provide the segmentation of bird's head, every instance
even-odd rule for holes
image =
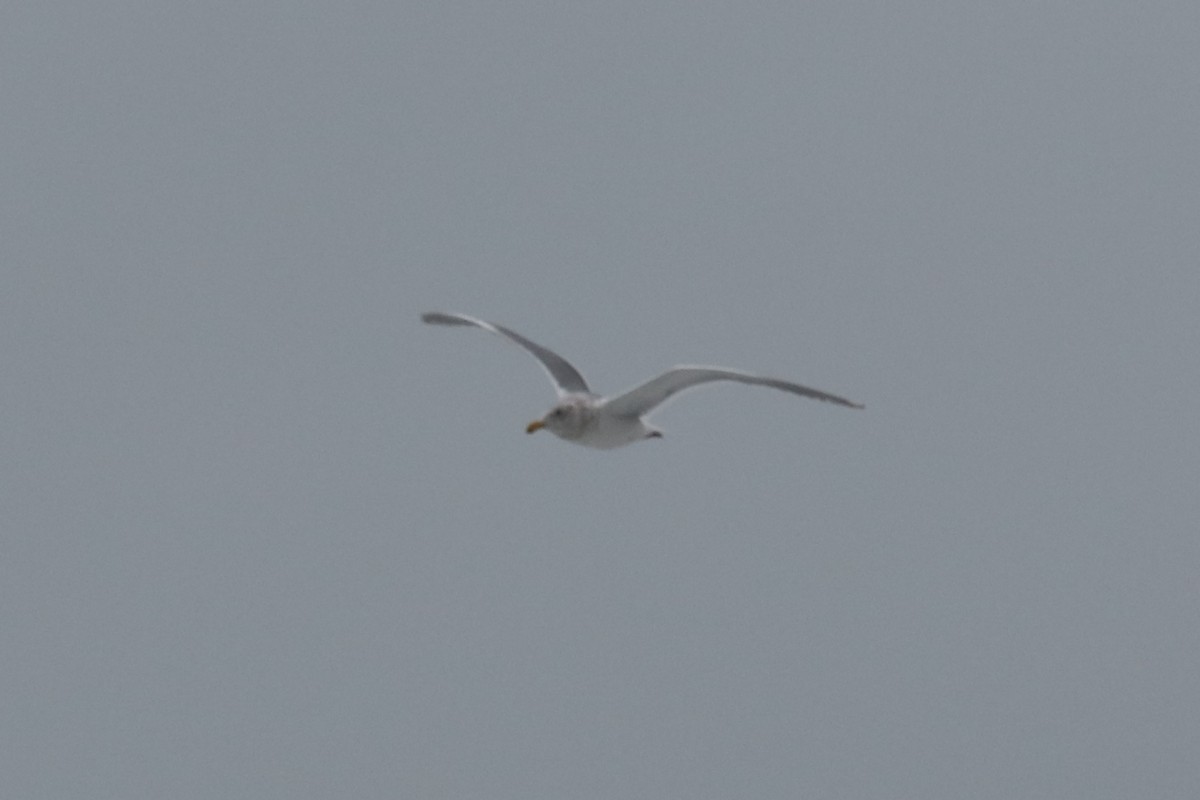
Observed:
[[[566,440],[573,440],[581,437],[591,418],[591,408],[582,398],[566,398],[558,403],[540,419],[532,422],[526,427],[526,432],[531,434],[543,428]]]

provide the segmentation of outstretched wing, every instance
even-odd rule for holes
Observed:
[[[616,415],[640,417],[682,391],[701,384],[716,381],[734,381],[747,384],[767,386],[811,398],[854,408],[864,407],[844,398],[787,381],[714,367],[682,366],[672,369],[623,394],[608,399],[604,404],[605,409]]]
[[[578,371],[564,358],[505,327],[463,315],[437,312],[422,313],[422,320],[428,324],[477,327],[502,337],[520,346],[533,355],[541,364],[550,376],[560,397],[573,393],[591,393],[586,381]]]

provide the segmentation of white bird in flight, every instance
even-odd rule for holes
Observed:
[[[566,441],[601,449],[610,449],[648,438],[661,438],[664,434],[641,418],[681,391],[703,383],[726,380],[771,387],[800,395],[857,409],[864,407],[842,397],[785,381],[721,368],[697,366],[678,366],[620,395],[603,397],[593,393],[579,371],[562,357],[505,327],[460,314],[430,312],[422,315],[422,320],[429,324],[478,327],[519,345],[539,361],[554,383],[559,400],[543,418],[530,422],[525,431],[531,434],[544,428]]]

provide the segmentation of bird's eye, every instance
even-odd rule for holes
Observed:
[[[558,418],[562,417],[564,412],[562,408],[557,408],[552,411],[552,416]]]

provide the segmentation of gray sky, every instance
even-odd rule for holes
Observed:
[[[1200,795],[1200,413],[1200,8],[1194,3],[606,3],[117,3],[12,3],[0,19],[0,358],[0,544],[0,796],[34,798],[1191,798]],[[605,454],[522,431],[554,398],[535,362],[482,332],[422,327],[420,311],[457,310],[507,324],[573,359],[600,391],[620,391],[674,363],[710,363],[774,374],[864,401],[862,413],[739,385],[698,390],[654,417],[668,437]]]

